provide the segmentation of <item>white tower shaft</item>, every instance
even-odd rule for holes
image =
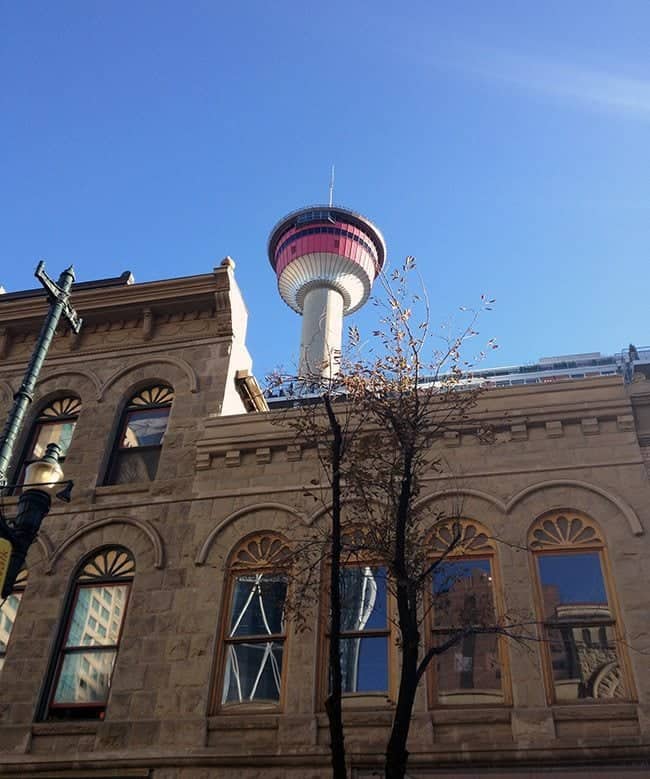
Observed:
[[[304,297],[299,372],[302,377],[311,376],[315,377],[330,378],[338,371],[342,341],[342,325],[344,309],[344,299],[339,291],[327,286],[318,286],[309,290]]]

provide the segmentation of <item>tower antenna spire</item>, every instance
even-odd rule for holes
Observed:
[[[335,167],[333,163],[331,166],[330,178],[329,189],[329,206],[331,207],[333,204],[334,181],[335,179]]]

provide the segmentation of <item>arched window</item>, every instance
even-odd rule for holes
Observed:
[[[155,477],[170,410],[174,399],[174,392],[170,387],[163,385],[154,385],[140,391],[131,398],[123,413],[117,438],[108,472],[107,484],[131,483],[152,481]]]
[[[2,670],[5,660],[7,648],[14,624],[16,620],[21,600],[27,583],[28,575],[28,571],[24,568],[18,575],[17,579],[12,592],[3,602],[0,608],[0,670]]]
[[[392,693],[395,681],[391,679],[396,643],[392,630],[391,610],[393,606],[388,579],[387,566],[369,551],[373,548],[365,527],[352,523],[342,532],[342,545],[343,551],[339,579],[339,589],[341,609],[340,634],[340,647],[342,692],[346,699],[359,699],[372,699],[372,704],[383,701]],[[329,620],[324,620],[322,637],[323,648],[320,654],[319,685],[320,704],[324,704],[331,688],[330,670],[328,660]],[[329,612],[329,595],[330,571],[329,564],[325,561],[321,576],[323,591],[322,608]]]
[[[529,547],[532,551],[537,591],[537,609],[543,633],[542,652],[551,700],[555,702],[573,702],[581,700],[625,699],[629,697],[629,689],[622,666],[622,649],[607,564],[604,540],[598,527],[586,516],[570,510],[545,515],[534,523],[529,533]]]
[[[53,401],[43,409],[34,424],[20,468],[16,470],[17,477],[14,481],[18,484],[22,484],[26,467],[43,456],[49,443],[57,443],[61,449],[60,462],[63,463],[67,454],[82,405],[80,400],[73,396],[67,396]]]
[[[427,606],[430,640],[434,646],[452,641],[451,647],[434,659],[429,688],[431,701],[440,704],[498,704],[507,702],[508,686],[504,684],[505,650],[503,637],[488,630],[497,625],[501,610],[495,545],[485,528],[475,521],[460,520],[437,524],[430,538],[431,561],[433,568]],[[478,632],[486,628],[489,632]]]
[[[53,674],[47,702],[47,719],[102,719],[106,707],[114,664],[118,649],[132,580],[135,570],[135,562],[130,552],[121,547],[110,547],[94,553],[81,566],[76,576],[65,616],[57,654],[53,666]]]
[[[246,539],[235,551],[231,559],[227,595],[227,614],[224,629],[222,670],[221,705],[250,703],[275,704],[281,702],[282,686],[284,645],[286,640],[285,607],[287,588],[286,567],[290,552],[284,538],[272,533],[262,533]]]

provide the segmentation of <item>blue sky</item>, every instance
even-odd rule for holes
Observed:
[[[393,264],[413,253],[429,290],[434,320],[446,320],[461,305],[474,305],[482,292],[498,299],[496,309],[481,321],[481,340],[495,336],[501,347],[486,364],[511,364],[562,353],[618,350],[630,343],[650,344],[647,319],[650,245],[650,6],[646,0],[547,2],[361,2],[295,3],[117,0],[54,3],[0,0],[0,215],[0,284],[10,291],[32,287],[35,263],[43,257],[52,276],[73,261],[80,281],[132,270],[137,281],[207,272],[229,253],[250,311],[248,342],[258,376],[297,353],[301,321],[280,300],[265,252],[269,230],[287,211],[327,199],[329,166],[336,163],[335,201],[366,214],[383,230]]]

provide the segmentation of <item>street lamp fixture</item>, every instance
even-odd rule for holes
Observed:
[[[36,538],[43,520],[50,510],[52,495],[66,502],[70,502],[71,481],[64,482],[64,473],[59,462],[61,447],[55,443],[49,443],[43,457],[27,466],[23,484],[13,486],[21,488],[16,517],[12,520],[6,520],[0,515],[0,543],[9,544],[10,548],[1,595],[3,599],[11,593],[17,576],[24,565],[29,548]],[[64,487],[60,492],[55,492],[63,483]],[[2,566],[0,566],[0,583],[2,579]]]

